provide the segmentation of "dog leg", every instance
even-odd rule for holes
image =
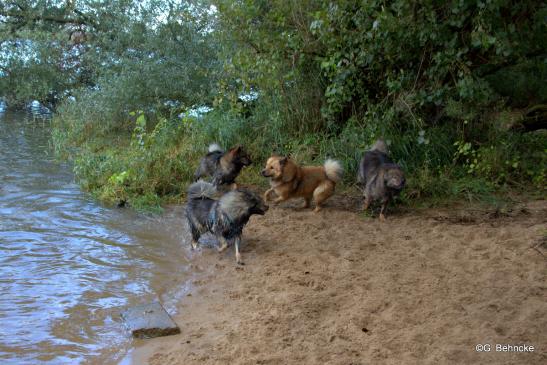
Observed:
[[[321,204],[329,198],[334,192],[335,184],[328,180],[322,183],[314,190],[313,195],[316,207],[313,211],[315,214],[321,210]]]
[[[275,190],[271,188],[269,189],[265,192],[263,197],[265,202],[269,201],[269,198],[270,194]]]
[[[193,250],[197,249],[199,240],[201,235],[199,230],[196,228],[192,222],[189,222],[189,224],[191,232],[192,237],[191,246]]]
[[[228,242],[227,241],[224,237],[220,236],[219,235],[218,239],[221,244],[217,249],[219,253],[223,252],[228,246]]]
[[[276,204],[277,204],[284,201],[288,199],[288,198],[280,196],[281,197],[279,197],[275,199],[274,199],[273,203]]]
[[[368,196],[365,196],[364,200],[363,209],[365,211],[369,208],[371,201]]]
[[[386,220],[385,214],[383,213],[387,211],[387,208],[388,200],[384,200],[382,203],[381,209],[379,217],[380,221],[382,221],[382,222]]]
[[[204,170],[203,172],[202,162],[201,162],[196,171],[194,175],[194,182],[198,181],[198,180],[204,176]]]
[[[312,198],[305,198],[305,203],[303,207],[304,208],[308,208],[310,207],[311,199]]]
[[[241,256],[239,250],[239,245],[241,241],[241,239],[239,236],[235,238],[235,252],[236,260],[237,264],[241,265],[245,265],[244,264],[241,259]]]

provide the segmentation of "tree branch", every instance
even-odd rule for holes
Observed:
[[[4,73],[8,76],[11,74],[11,71],[7,68],[3,66],[0,65],[0,71]]]
[[[88,19],[78,18],[73,18],[57,16],[38,14],[27,14],[11,11],[0,10],[0,16],[3,16],[7,18],[13,18],[26,19],[32,21],[32,22],[43,21],[62,24],[67,24],[90,25],[95,26],[95,24]]]
[[[496,65],[489,64],[483,65],[479,65],[479,67],[484,66],[485,68],[488,67],[488,69],[482,72],[478,72],[480,77],[485,77],[493,74],[504,68],[510,67],[516,65],[524,60],[528,60],[537,57],[545,55],[545,50],[541,49],[523,55],[517,58],[510,59],[504,62],[500,63]]]

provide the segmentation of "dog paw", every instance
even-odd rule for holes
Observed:
[[[239,265],[244,265],[244,263],[242,261],[241,256],[239,252],[237,252],[236,255],[236,263]]]

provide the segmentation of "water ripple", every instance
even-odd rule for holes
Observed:
[[[188,278],[187,251],[181,245],[183,230],[180,220],[180,211],[171,212],[163,217],[144,217],[128,210],[109,209],[98,205],[80,191],[74,181],[69,167],[54,160],[48,148],[47,124],[7,112],[0,115],[0,247],[0,364],[75,364],[91,362],[101,364],[116,363],[124,354],[119,352],[130,344],[130,339],[119,318],[119,312],[122,307],[159,297],[169,305],[186,286],[184,281]]]

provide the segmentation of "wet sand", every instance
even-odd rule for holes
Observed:
[[[236,267],[232,249],[220,255],[212,248],[204,248],[193,254],[193,290],[181,300],[175,320],[181,328],[181,335],[136,342],[137,347],[124,363],[157,365],[210,364],[547,364],[547,205],[545,201],[532,201],[508,213],[448,210],[444,211],[400,212],[389,217],[386,224],[358,213],[358,200],[339,196],[330,201],[322,212],[315,214],[308,210],[294,210],[300,201],[273,208],[263,217],[253,217],[244,232],[243,258],[246,266]],[[536,351],[529,353],[495,352],[495,344],[532,344]],[[492,352],[476,352],[476,344],[491,344]]]

